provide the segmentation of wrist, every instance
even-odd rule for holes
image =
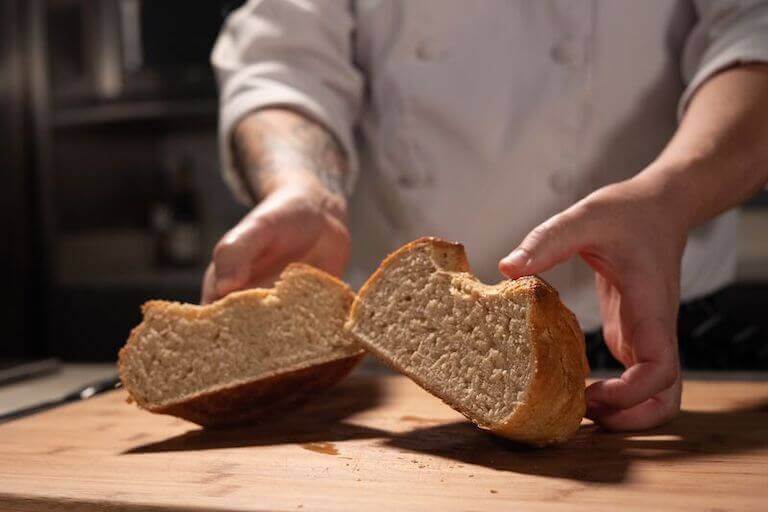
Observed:
[[[287,177],[283,179],[277,180],[262,188],[264,198],[275,195],[285,195],[294,197],[305,202],[322,214],[330,215],[345,224],[347,217],[347,202],[344,196],[330,190],[312,175],[307,174],[303,176]]]
[[[701,171],[702,162],[691,160],[685,161],[681,160],[673,162],[656,161],[631,180],[636,183],[638,188],[645,195],[650,198],[662,216],[686,233],[708,219],[707,208],[707,196],[702,182],[696,178]]]

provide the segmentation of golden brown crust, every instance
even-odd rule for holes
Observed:
[[[397,261],[399,257],[406,254],[422,245],[428,244],[435,248],[448,249],[456,258],[452,270],[458,272],[470,272],[469,263],[463,245],[459,243],[447,241],[436,237],[422,237],[406,244],[387,256],[382,262],[376,270],[366,281],[360,289],[352,304],[350,311],[348,325],[356,315],[361,299],[366,293],[371,288],[382,278],[388,268]]]
[[[575,317],[562,303],[556,290],[539,276],[527,276],[513,281],[506,281],[494,286],[484,287],[488,293],[501,293],[508,296],[523,294],[530,300],[530,334],[534,349],[533,374],[523,401],[504,422],[496,425],[481,425],[462,404],[446,400],[435,386],[417,374],[406,376],[466,416],[477,425],[504,437],[536,445],[545,445],[565,441],[577,431],[585,410],[585,379],[588,374],[583,335]],[[469,272],[469,265],[463,245],[426,236],[407,244],[388,256],[362,287],[353,304],[345,328],[354,333],[369,352],[378,357],[395,370],[405,374],[405,370],[391,359],[372,342],[354,331],[358,311],[368,292],[376,286],[390,266],[401,257],[425,244],[438,251],[447,249],[451,257],[445,257],[443,269],[454,272]],[[466,279],[475,280],[473,276],[468,275]]]
[[[219,427],[271,418],[276,413],[294,408],[315,397],[344,378],[365,355],[361,353],[261,379],[251,381],[210,392],[203,392],[176,403],[161,407],[145,407],[151,412],[176,416],[206,427]]]
[[[271,413],[275,408],[284,409],[301,403],[344,378],[364,356],[364,350],[321,362],[279,372],[211,391],[202,392],[163,406],[156,406],[145,401],[127,385],[126,367],[130,352],[135,350],[145,327],[144,321],[132,330],[126,343],[118,353],[118,371],[129,395],[128,400],[151,412],[174,415],[204,426],[219,426],[248,421]],[[340,290],[343,294],[345,307],[349,308],[356,296],[348,285],[331,275],[304,263],[291,263],[283,271],[274,289],[252,289],[235,292],[211,304],[199,305],[159,300],[148,301],[142,305],[142,312],[145,318],[153,314],[171,314],[177,317],[192,319],[211,314],[213,310],[226,307],[236,300],[264,299],[275,293],[281,281],[294,273],[313,276]]]
[[[470,267],[463,244],[448,241],[435,237],[422,237],[404,245],[386,257],[376,270],[362,286],[353,302],[345,328],[354,334],[368,352],[375,356],[393,370],[406,376],[423,388],[442,400],[448,405],[463,414],[480,428],[487,428],[479,423],[462,404],[452,402],[440,396],[440,391],[428,381],[417,374],[409,372],[377,347],[377,345],[353,330],[359,307],[368,291],[373,289],[383,277],[389,267],[393,265],[402,257],[424,245],[438,251],[444,251],[450,255],[444,255],[443,262],[445,270],[456,272],[470,272]]]
[[[536,445],[545,445],[563,442],[570,438],[578,429],[586,409],[585,392],[585,380],[589,372],[586,360],[583,334],[573,313],[563,305],[556,290],[545,281],[536,276],[527,276],[516,281],[524,281],[531,301],[530,314],[530,333],[534,348],[534,374],[522,403],[503,424],[493,426],[492,430],[502,436]]]
[[[255,297],[265,298],[273,294],[280,285],[280,282],[295,273],[312,276],[326,282],[328,286],[337,287],[344,295],[346,300],[350,303],[354,300],[355,294],[349,286],[339,279],[310,265],[298,262],[294,262],[286,266],[273,289],[255,288],[233,292],[214,302],[206,305],[201,305],[161,300],[151,300],[146,302],[141,306],[142,314],[146,315],[154,310],[169,311],[187,318],[195,318],[205,311],[204,315],[213,309],[225,308],[230,304],[244,297],[250,298]]]

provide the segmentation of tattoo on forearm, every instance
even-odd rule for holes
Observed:
[[[245,182],[250,184],[257,199],[263,197],[267,188],[283,173],[310,173],[331,193],[344,196],[344,177],[347,171],[346,158],[338,142],[326,129],[315,122],[296,114],[285,111],[263,111],[253,114],[247,121],[247,125],[236,128],[233,139],[233,147],[237,168]]]

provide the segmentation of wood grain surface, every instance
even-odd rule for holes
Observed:
[[[119,391],[0,426],[0,511],[160,511],[195,510],[218,511],[313,511],[504,510],[672,510],[768,510],[768,382],[687,382],[681,416],[665,427],[634,434],[605,433],[585,422],[576,438],[564,446],[533,450],[491,437],[403,377],[352,377],[319,399],[284,418],[269,418],[259,425],[235,429],[206,431],[173,417],[151,415],[125,403],[125,394]]]

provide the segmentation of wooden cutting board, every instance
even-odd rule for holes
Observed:
[[[151,415],[125,403],[125,393],[119,391],[0,426],[0,511],[251,510],[267,511],[330,510],[402,512],[408,510],[625,510],[768,510],[768,382],[686,382],[682,414],[672,424],[650,431],[633,434],[604,433],[585,422],[576,438],[565,446],[530,450],[489,436],[403,377],[354,377],[288,418],[269,419],[262,426],[210,432],[171,417]]]

